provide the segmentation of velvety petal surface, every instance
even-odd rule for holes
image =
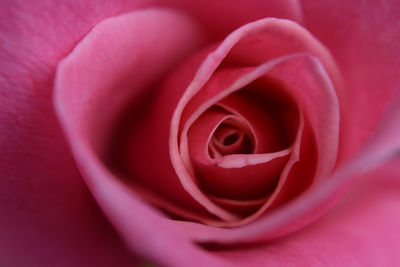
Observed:
[[[343,161],[358,151],[374,131],[382,115],[390,104],[393,97],[400,89],[400,58],[398,54],[400,47],[400,21],[399,17],[400,11],[400,3],[396,1],[390,1],[380,4],[374,1],[365,1],[357,2],[326,0],[321,1],[305,0],[302,4],[307,28],[329,48],[339,65],[346,83],[346,89],[342,101],[343,122],[341,134],[341,157]]]
[[[157,77],[161,77],[188,52],[199,44],[199,33],[193,23],[182,14],[168,10],[149,9],[135,12],[108,19],[97,25],[66,59],[60,63],[56,77],[55,106],[63,127],[66,133],[78,165],[89,187],[105,213],[120,232],[130,247],[138,253],[161,262],[168,262],[168,265],[180,265],[190,257],[198,257],[199,261],[208,261],[208,257],[202,258],[202,252],[197,250],[180,235],[169,221],[143,203],[131,188],[108,170],[101,160],[105,137],[108,128],[122,106],[130,99],[140,102],[142,93],[148,91]],[[171,257],[169,249],[187,252]],[[175,247],[169,246],[172,240]],[[153,45],[157,45],[158,49],[154,49]],[[102,117],[97,116],[101,111]],[[171,28],[175,30],[164,31]],[[173,191],[177,193],[178,187]],[[158,45],[162,41],[163,46]]]
[[[400,261],[398,250],[399,239],[398,228],[400,221],[400,212],[398,208],[400,201],[399,160],[396,160],[366,175],[361,175],[359,179],[334,208],[323,217],[312,224],[297,232],[282,238],[277,239],[272,242],[233,246],[227,248],[208,246],[212,253],[228,260],[235,266],[361,266],[388,266],[397,265]]]
[[[301,8],[301,1],[295,0],[283,0],[257,1],[237,0],[234,4],[228,0],[219,0],[221,1],[206,0],[184,1],[180,0],[167,0],[158,2],[162,5],[166,5],[181,9],[198,19],[204,27],[206,27],[210,37],[214,39],[220,39],[242,25],[252,21],[268,17],[272,17],[289,19],[302,24],[303,16]]]
[[[87,32],[92,26],[103,18],[138,6],[138,2],[132,1],[123,5],[97,5],[93,2],[49,1],[1,1],[0,6],[0,181],[0,255],[0,266],[108,266],[113,265],[130,266],[140,262],[125,246],[93,200],[76,167],[53,110],[52,96],[54,71],[57,64]]]
[[[181,59],[200,44],[199,32],[195,26],[186,18],[169,11],[163,11],[157,12],[149,10],[108,20],[94,28],[91,33],[61,65],[56,82],[60,93],[59,100],[73,107],[70,111],[76,119],[75,125],[65,125],[76,128],[103,160],[105,158],[106,148],[109,136],[118,116],[127,105],[140,106],[146,97],[154,93],[154,83],[160,78]],[[148,178],[152,174],[135,169],[137,172],[132,174],[134,181],[139,181],[153,191],[161,196],[166,196],[176,202],[186,203],[191,209],[196,209],[195,204],[189,204],[191,199],[186,196],[179,183],[174,183],[165,176],[160,176],[156,183]],[[147,151],[146,147],[134,147],[141,153],[149,153],[153,156],[159,156],[153,151]],[[146,166],[150,166],[149,162],[140,162],[141,157],[131,159],[134,163]],[[161,165],[164,162],[154,159]],[[156,137],[148,141],[157,141]],[[166,30],[174,27],[174,31]],[[96,117],[100,112],[102,117]],[[139,127],[135,132],[141,132]],[[141,138],[133,135],[131,138]]]

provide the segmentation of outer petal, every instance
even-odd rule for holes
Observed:
[[[359,178],[360,179],[331,212],[303,230],[273,242],[244,245],[238,247],[222,248],[216,249],[213,253],[221,257],[228,259],[238,266],[358,266],[397,266],[400,262],[400,257],[398,252],[400,236],[398,229],[400,222],[400,182],[399,178],[400,170],[400,162],[397,160]]]
[[[86,5],[84,9],[80,3],[68,1],[64,3],[49,1],[0,1],[0,193],[0,266],[108,266],[112,265],[131,266],[137,261],[126,249],[120,239],[106,220],[91,197],[74,163],[53,111],[52,94],[54,70],[57,63],[89,29],[94,24],[106,15],[104,6]],[[107,8],[108,16],[121,11],[121,5]],[[131,2],[124,7],[129,8],[137,6],[137,2]]]
[[[341,148],[342,159],[347,158],[361,148],[376,127],[383,113],[387,108],[393,97],[400,89],[400,2],[391,0],[384,3],[366,0],[367,1],[324,0],[320,1],[304,0],[302,2],[307,28],[329,48],[339,65],[346,81],[347,89],[342,100],[343,108],[343,124]]]
[[[62,124],[65,130],[78,164],[90,189],[105,212],[133,250],[145,256],[170,265],[182,265],[190,257],[207,263],[211,260],[207,257],[203,257],[174,227],[172,222],[141,202],[128,186],[111,174],[101,162],[102,145],[105,132],[113,118],[129,97],[140,101],[140,94],[147,90],[157,77],[161,77],[173,64],[198,44],[197,32],[195,26],[181,14],[167,10],[154,9],[134,12],[106,20],[95,27],[91,32],[59,66],[56,79],[55,105]],[[157,50],[153,50],[155,43],[159,46]],[[137,71],[136,75],[132,76],[130,71]],[[145,28],[145,39],[142,35]],[[155,164],[148,161],[146,164]],[[171,28],[175,30],[164,31]],[[183,252],[178,254],[175,250]],[[102,111],[102,116],[97,115]],[[107,110],[103,111],[105,105]]]
[[[169,5],[175,8],[179,8],[183,10],[200,21],[212,38],[216,38],[220,39],[242,25],[252,21],[268,17],[285,18],[301,23],[303,20],[303,16],[299,0],[272,0],[266,1],[254,0],[250,1],[246,0],[236,0],[234,3],[229,0],[221,0],[217,1],[211,0],[196,0],[192,1],[178,0],[165,0],[158,3]]]

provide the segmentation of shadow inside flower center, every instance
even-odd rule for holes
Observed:
[[[239,135],[240,134],[236,132],[234,133],[233,133],[224,138],[223,142],[221,143],[225,146],[233,145],[234,144],[241,139],[242,135],[241,134]]]
[[[226,155],[235,154],[249,154],[254,153],[254,142],[252,141],[254,138],[249,136],[249,131],[244,129],[245,125],[239,125],[243,123],[243,122],[232,120],[234,119],[229,119],[219,125],[214,132],[210,141],[208,147],[209,154],[211,158],[219,158]]]

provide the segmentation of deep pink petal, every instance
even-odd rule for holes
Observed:
[[[184,122],[190,117],[192,120],[201,113],[197,107],[203,108],[212,102],[216,101],[208,94],[204,95],[199,92],[200,97],[196,95],[202,88],[216,69],[224,60],[225,64],[238,64],[257,65],[277,57],[288,54],[300,52],[307,52],[320,58],[334,81],[339,81],[335,84],[340,84],[340,78],[334,62],[325,48],[305,30],[296,24],[287,20],[271,19],[265,19],[246,25],[229,35],[217,49],[207,57],[200,67],[195,77],[180,100],[172,118],[170,141],[170,155],[175,169],[185,189],[198,201],[211,212],[218,216],[227,218],[223,211],[216,206],[198,189],[183,163],[178,150],[178,136],[180,135],[181,125],[180,120]],[[232,87],[234,90],[224,90],[219,97],[228,95],[231,92],[240,88],[240,83],[246,85],[245,79],[235,83]],[[182,134],[184,139],[190,123],[189,120],[185,125]],[[270,68],[280,60],[278,60],[267,63],[266,68]],[[189,106],[191,111],[185,113],[185,109],[187,105]],[[196,116],[191,116],[192,111],[196,111]],[[175,86],[171,88],[177,90]],[[187,103],[194,103],[191,105]]]
[[[268,17],[272,17],[289,19],[302,24],[303,19],[302,16],[303,16],[299,0],[281,0],[257,1],[237,0],[234,4],[229,0],[219,0],[221,1],[205,0],[183,1],[181,0],[168,0],[159,2],[163,3],[163,2],[174,7],[180,8],[189,13],[200,21],[206,28],[211,37],[220,39],[242,25],[256,20]]]
[[[296,128],[298,124],[297,119],[296,109],[290,101],[286,101],[274,95],[275,93],[284,95],[286,93],[278,89],[272,84],[261,84],[259,88],[251,88],[253,83],[246,88],[232,94],[218,102],[218,106],[220,106],[234,114],[244,118],[248,123],[254,135],[254,153],[258,154],[278,151],[289,147],[294,138]]]
[[[230,229],[212,228],[199,224],[184,222],[179,222],[189,235],[193,236],[193,238],[203,242],[216,241],[227,243],[233,243],[244,239],[249,240],[263,240],[280,236],[296,230],[319,217],[336,203],[338,199],[354,181],[356,177],[384,164],[393,159],[398,159],[400,148],[400,94],[399,94],[379,125],[378,129],[360,153],[349,163],[340,168],[327,180],[292,202],[272,213],[260,218],[253,223],[236,229]],[[398,172],[393,172],[394,177],[398,177]]]
[[[22,103],[16,104],[14,98],[1,98],[1,107],[7,106],[6,113],[4,109],[0,114],[1,147],[0,152],[0,207],[1,211],[0,218],[0,265],[7,266],[90,266],[94,265],[105,267],[115,265],[128,267],[140,263],[140,258],[135,258],[122,242],[120,238],[101,212],[93,199],[73,161],[62,132],[58,130],[58,122],[52,112],[51,98],[45,104],[39,100],[45,96],[38,94],[35,101],[27,94],[17,93],[14,97],[28,98],[31,102],[22,108]],[[48,86],[41,85],[41,89],[49,90]],[[13,123],[3,124],[6,119]],[[38,88],[38,83],[33,83],[34,88]]]
[[[196,178],[199,182],[202,189],[210,195],[232,199],[254,199],[266,196],[274,190],[280,173],[288,159],[290,148],[276,153],[245,155],[246,154],[228,155],[220,159],[211,159],[208,153],[208,145],[210,133],[221,120],[227,116],[223,113],[210,111],[205,113],[197,122],[193,124],[188,133],[188,144],[191,163],[189,166],[193,166]],[[186,156],[181,153],[182,157]]]
[[[0,5],[0,148],[0,237],[0,265],[9,266],[92,266],[108,266],[112,265],[131,266],[137,262],[106,220],[91,197],[76,167],[54,114],[52,98],[54,71],[59,60],[63,58],[92,26],[103,18],[120,12],[125,8],[129,9],[138,6],[137,2],[130,1],[126,5],[102,6],[93,2],[49,1],[2,1]]]
[[[268,78],[276,79],[282,82],[283,85],[287,87],[291,97],[297,102],[303,112],[305,117],[310,123],[317,147],[318,159],[318,165],[315,176],[317,180],[328,177],[332,171],[336,163],[339,143],[339,131],[340,111],[338,99],[335,89],[326,71],[319,60],[314,57],[309,57],[297,57],[287,62],[278,65],[267,74]]]
[[[267,16],[291,19],[302,22],[302,13],[298,0],[278,0],[268,1],[264,3],[241,0],[232,5],[227,0],[216,2],[211,0],[203,1],[198,0],[192,1],[170,0],[116,0],[111,3],[106,0],[94,1],[77,1],[61,0],[56,2],[48,1],[31,2],[31,1],[18,0],[2,2],[0,11],[1,23],[0,21],[3,59],[9,70],[10,77],[14,77],[11,67],[24,71],[29,70],[33,71],[35,77],[43,77],[46,66],[52,69],[57,62],[64,57],[85,34],[95,25],[103,19],[140,8],[155,6],[166,6],[180,9],[200,22],[207,31],[213,33],[214,37],[222,38],[237,27],[241,25]],[[34,70],[33,65],[40,62],[45,64],[42,68]],[[229,6],[229,13],[225,8]]]
[[[284,202],[298,194],[306,188],[314,181],[328,178],[336,162],[339,122],[338,104],[335,92],[329,79],[320,64],[317,60],[306,56],[293,55],[268,62],[252,71],[248,71],[228,88],[223,87],[205,86],[193,99],[204,96],[202,103],[189,119],[182,131],[181,147],[187,145],[186,133],[192,122],[213,103],[239,89],[266,73],[266,77],[278,79],[287,86],[287,93],[297,100],[300,109],[305,111],[304,115],[311,124],[312,132],[306,127],[305,133],[299,132],[298,136],[294,145],[297,148],[292,150],[292,156],[282,174],[276,190],[267,203],[256,213],[239,223],[244,224],[259,216],[269,207]],[[191,174],[182,172],[180,177],[184,183],[192,182]],[[313,146],[312,135],[316,135],[317,151],[313,151],[309,146]],[[226,83],[225,79],[220,79],[219,85]],[[191,168],[186,161],[185,166],[190,172]],[[291,170],[300,157],[301,161]],[[314,164],[317,164],[316,173],[314,174]],[[243,160],[249,156],[242,155]],[[218,180],[211,175],[210,179]],[[232,78],[229,74],[227,78]],[[228,224],[237,224],[238,222]],[[302,134],[303,138],[299,139]],[[316,159],[318,154],[318,162]]]
[[[400,90],[400,77],[399,73],[400,65],[400,58],[399,54],[400,46],[400,3],[396,1],[385,1],[385,4],[378,4],[373,1],[348,1],[324,0],[320,1],[306,0],[301,2],[305,13],[306,27],[331,50],[341,69],[347,86],[342,102],[343,108],[343,126],[341,140],[341,156],[343,160],[348,158],[358,150],[359,150],[373,132],[396,92]]]

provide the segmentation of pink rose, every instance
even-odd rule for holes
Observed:
[[[1,87],[0,109],[1,131],[1,233],[0,266],[129,266],[146,262],[169,266],[392,266],[400,263],[398,227],[400,220],[399,202],[400,106],[400,18],[400,5],[393,0],[379,6],[373,0],[355,4],[348,1],[207,1],[112,1],[57,2],[12,1],[2,4],[0,29]]]

